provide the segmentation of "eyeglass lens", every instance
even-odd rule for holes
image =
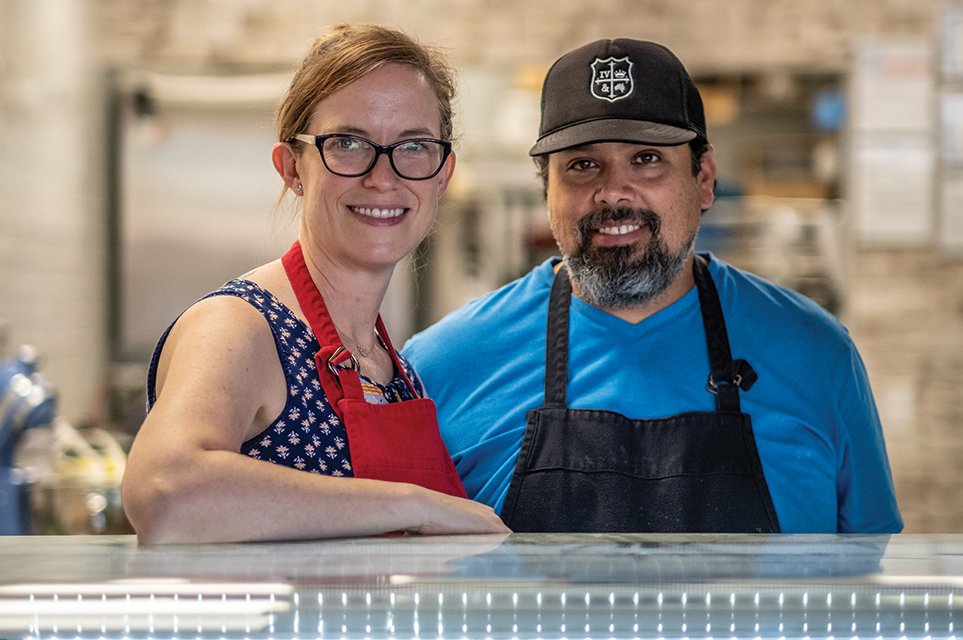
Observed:
[[[408,179],[423,179],[431,177],[438,172],[444,159],[445,146],[432,140],[414,139],[401,141],[387,147],[387,151],[391,164],[398,175]],[[357,136],[331,136],[324,140],[321,152],[326,166],[332,172],[347,176],[358,176],[368,172],[374,166],[379,150],[370,142]]]

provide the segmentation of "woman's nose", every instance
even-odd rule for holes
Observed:
[[[373,188],[384,188],[387,186],[393,186],[399,178],[391,165],[390,160],[387,154],[380,154],[371,170],[363,177],[364,184]]]

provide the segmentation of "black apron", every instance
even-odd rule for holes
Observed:
[[[545,404],[530,411],[516,467],[501,514],[506,524],[515,532],[779,532],[779,525],[760,462],[749,416],[740,411],[739,389],[748,390],[757,377],[745,360],[733,361],[718,295],[705,261],[697,255],[693,267],[705,332],[711,372],[705,389],[716,396],[716,412],[691,412],[660,419],[634,420],[611,411],[568,409],[566,401],[571,283],[564,265],[558,270],[551,292],[547,322]]]

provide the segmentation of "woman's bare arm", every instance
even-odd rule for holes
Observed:
[[[268,425],[283,406],[286,389],[273,339],[262,317],[245,302],[229,297],[214,297],[197,304],[182,316],[168,338],[158,372],[158,399],[138,433],[130,453],[122,488],[125,510],[141,541],[148,543],[297,539],[365,535],[401,530],[428,534],[503,533],[509,531],[489,506],[425,489],[416,485],[364,479],[324,476],[250,458],[238,452],[242,443]]]

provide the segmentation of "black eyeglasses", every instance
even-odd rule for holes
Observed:
[[[345,134],[329,134],[319,135],[299,134],[292,137],[288,142],[299,141],[315,144],[320,153],[323,164],[331,173],[344,177],[358,177],[366,174],[373,169],[380,155],[387,155],[393,171],[402,178],[410,180],[424,180],[432,178],[438,174],[451,152],[451,142],[432,138],[417,138],[402,140],[386,146],[380,145],[363,137]]]

